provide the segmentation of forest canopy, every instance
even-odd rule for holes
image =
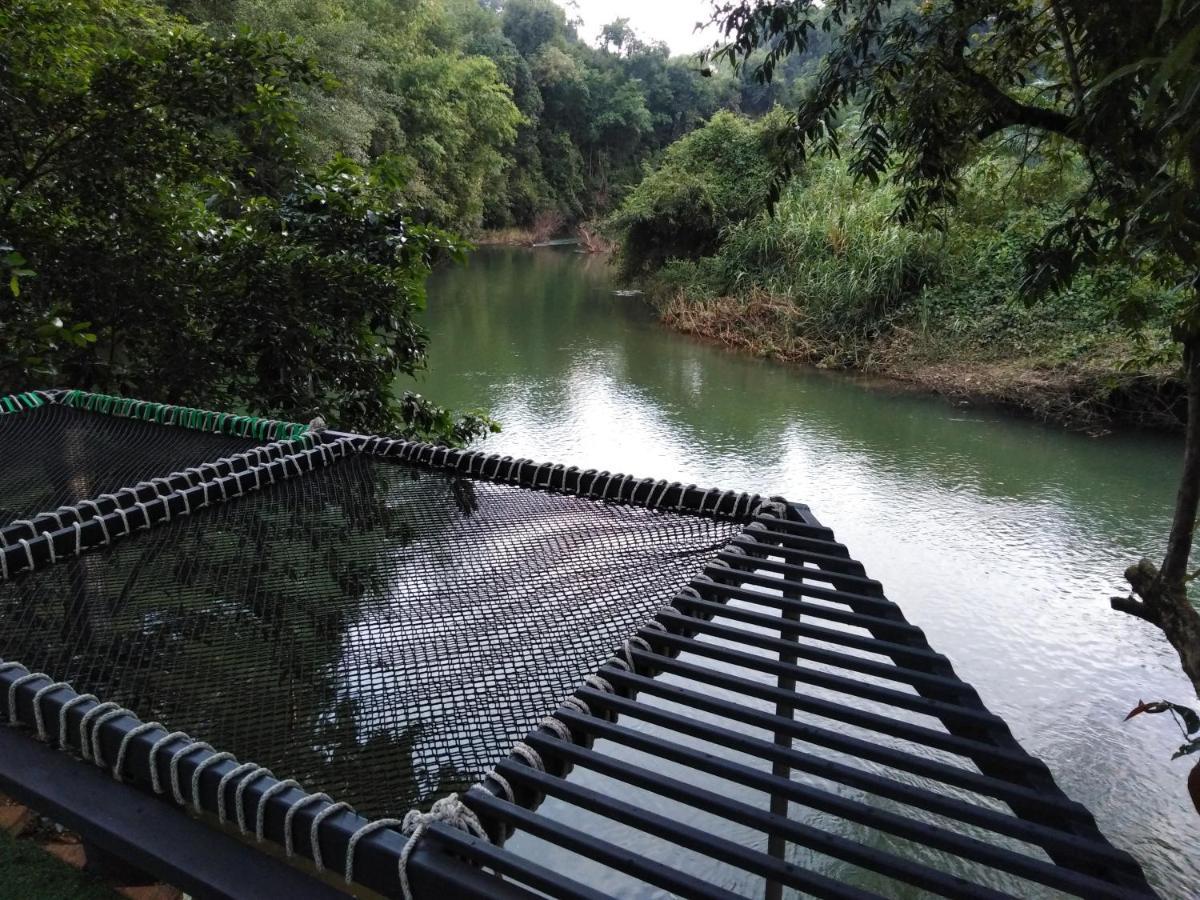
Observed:
[[[63,385],[297,418],[320,413],[350,428],[388,429],[460,443],[490,427],[480,415],[458,419],[393,386],[425,365],[425,337],[414,316],[424,304],[424,278],[440,258],[462,256],[460,238],[484,227],[527,226],[545,212],[567,222],[603,213],[638,181],[648,160],[724,106],[762,103],[762,88],[727,74],[706,79],[693,60],[671,58],[665,46],[641,39],[624,20],[611,23],[590,45],[552,0],[166,0],[17,0],[0,13],[0,169],[1,372],[8,385]]]

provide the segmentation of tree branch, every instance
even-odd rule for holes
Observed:
[[[1069,29],[1058,2],[1050,2],[1050,6],[1058,33],[1063,45],[1064,55],[1067,63],[1075,98],[1075,115],[1081,115],[1084,109],[1085,91],[1080,74],[1078,63]]]
[[[1200,335],[1191,335],[1184,342],[1184,364],[1188,393],[1189,414],[1185,441],[1184,462],[1167,549],[1160,572],[1161,581],[1170,588],[1183,585],[1188,577],[1188,566],[1196,524],[1197,513],[1200,508]]]
[[[1149,608],[1147,604],[1131,596],[1115,596],[1110,599],[1112,609],[1126,613],[1156,625],[1160,625],[1159,618]]]
[[[1002,90],[990,79],[970,66],[964,55],[968,42],[964,31],[961,39],[956,42],[954,51],[942,54],[941,65],[949,76],[973,92],[981,99],[991,115],[992,121],[982,126],[977,135],[980,141],[1000,131],[1013,126],[1024,126],[1041,129],[1073,139],[1076,123],[1073,117],[1059,111],[1020,102]]]
[[[1071,116],[1053,109],[1022,103],[1004,92],[985,76],[972,69],[963,61],[959,60],[958,64],[949,67],[949,72],[959,83],[973,91],[985,102],[991,116],[991,121],[979,129],[978,136],[980,141],[1008,127],[1021,126],[1036,128],[1074,139],[1077,121]]]

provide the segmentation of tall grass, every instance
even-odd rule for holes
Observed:
[[[1040,167],[1018,179],[1011,159],[983,159],[965,175],[960,207],[947,218],[945,231],[894,221],[895,189],[855,181],[839,159],[816,159],[785,188],[773,215],[763,213],[725,227],[715,252],[699,258],[671,260],[653,279],[667,319],[679,327],[773,355],[839,365],[861,365],[880,351],[880,340],[903,333],[909,343],[904,352],[989,359],[1033,357],[1054,365],[1102,355],[1115,367],[1134,342],[1113,315],[1120,300],[1132,296],[1163,313],[1149,335],[1164,333],[1171,301],[1152,279],[1118,266],[1086,269],[1072,286],[1031,306],[1020,296],[1025,252],[1054,220],[1073,188],[1071,165]]]
[[[765,294],[790,301],[798,309],[792,327],[807,328],[807,338],[818,344],[849,346],[852,342],[877,335],[940,270],[937,236],[892,222],[895,199],[891,190],[856,183],[837,160],[818,160],[786,188],[772,216],[764,214],[726,229],[717,254],[698,260],[672,262],[661,272],[661,282],[669,291],[700,299],[731,295]]]

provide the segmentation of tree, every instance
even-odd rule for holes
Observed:
[[[340,153],[364,164],[386,154],[401,160],[408,175],[399,197],[435,224],[466,232],[479,228],[490,187],[503,179],[521,115],[495,64],[470,48],[478,32],[492,24],[498,34],[499,17],[466,0],[437,3],[419,0],[173,0],[179,8],[216,37],[245,25],[264,33],[285,32],[332,77],[293,87],[298,125],[296,135],[310,164],[319,164]]]
[[[780,137],[785,172],[815,151],[833,152],[848,144],[851,170],[874,183],[888,177],[901,189],[897,215],[904,220],[936,216],[957,200],[960,172],[996,142],[1014,142],[1028,164],[1048,148],[1069,144],[1084,158],[1089,175],[1058,220],[1028,252],[1025,288],[1031,298],[1065,285],[1083,265],[1117,261],[1151,274],[1174,291],[1173,330],[1188,396],[1188,422],[1177,502],[1161,566],[1144,559],[1125,571],[1133,593],[1112,600],[1113,607],[1159,626],[1179,655],[1183,668],[1200,696],[1200,616],[1188,599],[1189,564],[1200,497],[1200,114],[1200,3],[1148,0],[1101,4],[1087,0],[833,0],[717,0],[712,17],[727,37],[714,56],[750,69],[764,83],[790,54],[803,54],[826,34],[836,35],[815,82]],[[1132,297],[1118,311],[1123,322],[1134,327],[1148,314]],[[845,113],[854,109],[857,121],[843,128]]]
[[[769,198],[773,173],[771,140],[778,126],[779,114],[757,122],[727,111],[720,111],[707,123],[668,147],[660,165],[629,193],[619,210],[607,219],[607,226],[620,236],[620,259],[623,270],[632,277],[648,273],[675,259],[696,259],[715,253],[723,236],[735,225],[761,213]]]
[[[369,171],[344,158],[314,170],[305,166],[297,143],[294,86],[318,84],[323,74],[287,38],[241,31],[214,38],[141,0],[23,0],[0,7],[0,176],[0,259],[8,276],[0,300],[0,376],[8,384],[56,384],[303,419],[319,412],[347,428],[398,429],[439,440],[463,441],[489,425],[477,416],[459,420],[413,396],[396,397],[393,382],[424,364],[425,338],[412,316],[423,302],[424,279],[437,256],[461,250],[455,238],[419,224],[399,204],[402,164],[382,159]]]
[[[567,32],[568,26],[564,9],[552,0],[506,0],[503,5],[502,17],[504,33],[523,56],[529,58],[542,47],[558,39]]]

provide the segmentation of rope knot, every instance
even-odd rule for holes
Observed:
[[[408,838],[400,857],[398,871],[403,897],[407,900],[413,896],[408,874],[409,859],[420,837],[429,826],[440,822],[489,842],[487,834],[477,815],[461,801],[459,794],[453,793],[436,801],[427,813],[414,808],[405,814],[400,824],[400,830]]]

